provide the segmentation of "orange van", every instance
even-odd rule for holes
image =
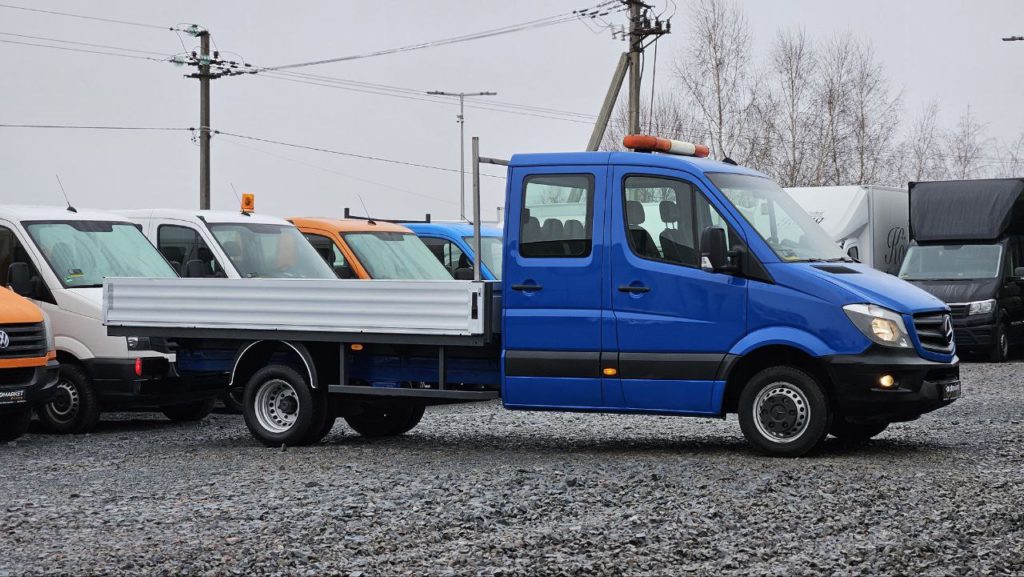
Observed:
[[[299,229],[340,278],[452,280],[452,276],[427,247],[410,229],[398,224],[377,220],[292,217],[288,219]]]
[[[5,288],[0,287],[0,442],[10,441],[24,434],[28,428],[33,408],[42,405],[51,400],[56,389],[58,378],[58,368],[52,328],[44,314],[39,308],[28,300]]]

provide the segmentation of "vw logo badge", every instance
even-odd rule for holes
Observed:
[[[5,349],[9,347],[10,343],[10,338],[8,334],[4,331],[0,331],[0,349]]]

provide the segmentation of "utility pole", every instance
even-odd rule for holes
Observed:
[[[639,113],[640,109],[641,68],[640,64],[641,56],[649,43],[645,45],[646,38],[653,36],[655,39],[671,32],[671,22],[650,17],[652,6],[640,0],[619,0],[629,8],[629,31],[616,33],[628,41],[629,50],[621,56],[588,143],[587,150],[594,151],[598,149],[602,140],[627,72],[629,72],[628,113],[628,132],[634,134],[640,131]]]
[[[210,35],[209,31],[203,30],[199,35],[201,42],[201,50],[199,60],[200,104],[200,124],[199,133],[200,155],[200,210],[206,210],[210,209],[210,141],[211,137],[210,118]]]
[[[495,92],[485,92],[467,93],[463,92],[453,93],[442,91],[428,91],[427,95],[459,97],[459,113],[457,116],[457,121],[460,127],[460,220],[466,220],[465,207],[465,153],[464,130],[464,102],[466,97],[485,96],[492,96],[498,94]]]

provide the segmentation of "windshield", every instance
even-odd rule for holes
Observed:
[[[909,248],[899,273],[899,278],[906,280],[948,280],[989,279],[997,277],[1002,253],[1002,246],[998,244],[972,244],[968,245],[916,245]]]
[[[766,178],[738,174],[716,173],[707,175],[768,244],[780,259],[787,262],[849,260],[835,243],[813,219],[774,182]]]
[[[452,276],[420,239],[412,233],[394,232],[362,232],[345,234],[342,236],[372,279],[416,279],[451,280]]]
[[[503,253],[503,246],[502,237],[481,236],[481,261],[497,280],[501,279]],[[473,236],[467,236],[463,238],[469,247],[473,248]]]
[[[31,238],[65,288],[101,287],[105,277],[173,278],[177,276],[171,267],[134,224],[120,222],[80,221],[52,221],[48,222],[29,222],[23,223]]]
[[[338,278],[309,243],[295,227],[286,225],[251,223],[222,223],[209,225],[214,237],[237,271],[244,278]]]

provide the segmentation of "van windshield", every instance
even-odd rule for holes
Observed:
[[[298,230],[294,226],[262,223],[211,223],[209,227],[214,237],[237,271],[244,278],[337,278],[335,274]]]
[[[343,238],[372,279],[406,279],[451,280],[452,276],[424,243],[415,234],[400,232],[361,232],[343,234]]]
[[[967,245],[914,245],[909,248],[899,273],[899,278],[906,280],[958,280],[991,279],[998,276],[1003,247],[999,244],[969,244]]]
[[[496,280],[500,280],[502,271],[503,247],[502,237],[486,236],[481,236],[481,259],[483,263],[492,274]],[[473,236],[466,236],[464,239],[468,246],[473,247]]]
[[[780,187],[770,179],[748,175],[724,173],[710,173],[708,177],[738,210],[766,242],[779,258],[786,262],[836,261],[850,260],[820,226]]]
[[[73,288],[100,287],[106,277],[172,278],[177,276],[171,267],[134,224],[121,222],[83,221],[39,221],[23,223],[30,237],[64,287]]]

